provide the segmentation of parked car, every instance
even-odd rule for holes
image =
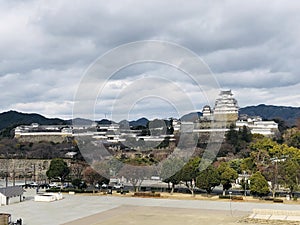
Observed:
[[[50,183],[49,186],[51,188],[56,188],[57,187],[57,183]]]
[[[31,182],[30,185],[32,187],[38,187],[38,184],[35,182]]]
[[[101,188],[107,188],[109,186],[107,184],[103,183],[101,186]]]
[[[115,183],[117,184],[114,184],[113,188],[116,189],[124,188],[124,185],[120,183]]]

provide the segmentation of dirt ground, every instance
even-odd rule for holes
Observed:
[[[64,225],[120,225],[126,224],[133,225],[170,225],[168,224],[177,225],[202,225],[200,224],[209,225],[259,225],[263,224],[282,225],[300,225],[299,222],[275,221],[263,221],[248,219],[250,213],[235,211],[233,215],[230,211],[189,209],[183,208],[152,207],[142,206],[134,206],[123,206],[110,210],[63,224]],[[162,193],[160,198],[184,200],[200,200],[223,201],[229,201],[231,200],[221,199],[217,196],[198,195],[194,196],[187,194],[173,193],[175,194]],[[241,202],[265,203],[269,203],[252,197],[248,196]],[[130,193],[125,195],[114,193],[113,196],[124,197],[130,197],[134,194]],[[285,201],[286,204],[299,204],[299,202],[290,201],[288,202]],[[98,195],[103,195],[99,193]]]
[[[64,224],[65,225],[83,225],[81,224],[90,225],[121,225],[125,224],[134,225],[151,225],[155,224],[164,225],[202,225],[200,224],[209,225],[234,225],[239,224],[256,225],[256,223],[240,222],[246,218],[247,214],[240,212],[239,213],[235,212],[235,215],[231,215],[229,211],[212,211],[208,210],[188,209],[173,208],[159,207],[153,207],[125,206],[121,206],[121,207],[80,219]]]

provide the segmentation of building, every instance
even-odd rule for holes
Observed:
[[[23,195],[24,191],[22,187],[20,186],[9,186],[11,187],[0,188],[0,204],[3,205],[9,205],[10,201],[10,199],[17,197],[19,197],[20,203],[23,199]]]
[[[241,127],[245,126],[249,128],[251,133],[254,134],[261,134],[265,136],[275,136],[278,132],[278,124],[274,121],[263,121],[261,117],[251,117],[245,118],[245,116],[241,117],[240,118],[236,123],[236,127],[239,128],[243,128]]]
[[[21,141],[35,142],[46,141],[57,143],[60,143],[65,141],[72,137],[72,128],[71,128],[66,125],[59,126],[55,125],[40,125],[36,123],[32,123],[31,125],[23,125],[16,127],[14,131],[15,137]]]
[[[239,109],[237,101],[233,96],[231,89],[226,91],[221,91],[218,98],[216,99],[213,111],[210,106],[206,105],[203,108],[202,112],[203,114],[199,123],[197,127],[194,131],[199,133],[210,132],[224,132],[228,131],[229,124],[235,124],[236,128],[239,129],[245,126],[249,128],[252,134],[261,134],[265,136],[275,136],[278,131],[278,124],[273,121],[263,121],[261,117],[257,116],[253,117],[249,117],[248,115],[239,115]],[[226,122],[227,128],[223,127],[218,128],[218,122]],[[210,127],[212,122],[215,128]]]
[[[238,120],[238,113],[239,109],[237,101],[233,96],[231,90],[227,90],[229,91],[221,91],[218,98],[216,99],[214,108],[213,113],[213,117],[214,121],[223,121],[234,122]]]
[[[205,105],[203,108],[202,113],[203,114],[202,119],[205,120],[211,121],[212,119],[212,110],[210,106],[209,105]]]

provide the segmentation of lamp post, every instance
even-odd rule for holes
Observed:
[[[246,180],[247,175],[246,171],[243,171],[244,179],[244,186],[245,184],[244,191],[244,195],[246,198],[247,192],[247,178]]]
[[[288,156],[289,155],[283,155],[280,160],[278,157],[272,158],[270,159],[274,166],[274,177],[273,192],[273,197],[275,197],[276,190],[280,189],[279,188],[278,179],[278,162],[284,162]]]

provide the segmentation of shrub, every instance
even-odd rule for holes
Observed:
[[[275,203],[283,203],[283,200],[281,199],[276,199],[276,198],[272,201]]]
[[[230,199],[230,196],[228,195],[219,195],[219,199]]]
[[[274,201],[274,198],[272,197],[267,197],[263,199],[266,201]]]
[[[231,196],[231,197],[228,195],[222,196],[224,195],[219,195],[219,199],[226,199],[239,200],[243,200],[243,196]]]
[[[243,200],[243,197],[241,196],[232,196],[232,200]]]
[[[134,197],[160,197],[160,193],[145,192],[135,192],[134,195]]]

